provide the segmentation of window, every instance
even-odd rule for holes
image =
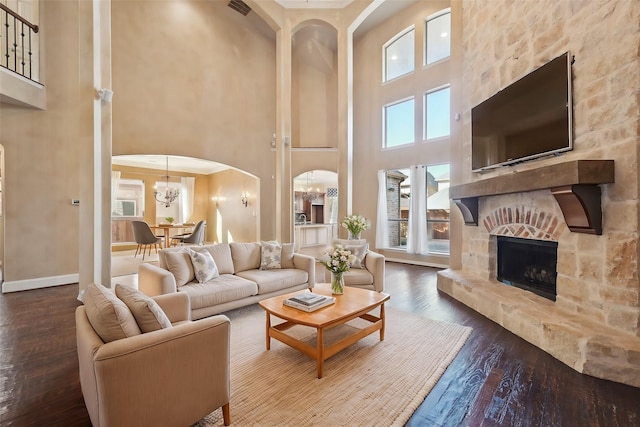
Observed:
[[[393,147],[415,142],[415,124],[414,99],[412,98],[389,105],[384,107],[384,139],[383,144],[385,148]]]
[[[118,189],[116,195],[116,199],[112,201],[112,217],[142,217],[144,208],[144,184],[142,180],[120,179],[118,183]]]
[[[450,56],[451,46],[450,40],[451,24],[451,16],[450,9],[447,9],[427,18],[426,22],[425,61],[425,65],[428,65]]]
[[[446,87],[425,93],[424,98],[425,121],[424,128],[425,132],[424,139],[428,140],[441,137],[450,136],[450,88]]]
[[[414,44],[415,30],[412,28],[401,33],[385,44],[383,48],[384,52],[384,80],[385,82],[408,73],[414,70]]]
[[[426,210],[424,219],[427,223],[427,236],[422,236],[427,239],[428,254],[448,255],[450,247],[449,236],[449,216],[450,212],[449,189],[450,180],[449,175],[450,167],[449,163],[439,165],[430,165],[426,167]],[[387,205],[389,241],[389,247],[393,249],[406,250],[407,246],[408,226],[410,199],[412,195],[412,189],[409,169],[387,170]]]
[[[449,235],[450,211],[449,188],[450,184],[450,164],[442,164],[427,166],[427,229],[428,249],[429,253],[449,255],[450,245]]]
[[[396,249],[406,249],[407,242],[408,220],[409,198],[410,194],[409,169],[399,169],[387,171],[387,210],[389,237],[389,247]]]

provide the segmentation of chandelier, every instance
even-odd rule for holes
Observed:
[[[175,201],[178,197],[180,193],[179,189],[174,189],[170,188],[169,183],[170,175],[169,177],[168,160],[168,155],[166,161],[166,174],[163,178],[165,181],[166,189],[163,195],[157,188],[154,192],[155,199],[161,204],[168,208],[170,207],[171,203]]]
[[[315,199],[316,195],[317,194],[313,192],[313,188],[309,185],[309,176],[311,173],[311,180],[314,181],[313,172],[307,172],[306,175],[306,181],[307,185],[305,189],[301,193],[303,200],[308,201]]]

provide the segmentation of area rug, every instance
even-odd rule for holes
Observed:
[[[137,274],[139,265],[143,263],[151,263],[157,265],[158,263],[158,255],[153,250],[150,255],[146,254],[144,261],[141,254],[134,258],[135,251],[123,251],[121,252],[113,252],[111,260],[112,260],[111,267],[112,277],[122,276],[132,274]]]
[[[231,319],[231,424],[238,426],[402,426],[422,402],[460,350],[471,332],[471,328],[424,318],[391,309],[386,309],[385,341],[379,341],[379,333],[374,333],[325,361],[323,378],[317,379],[316,361],[272,338],[270,351],[265,350],[265,313],[254,310],[249,315]],[[198,427],[223,426],[222,411],[216,410],[198,423]],[[361,326],[363,321],[357,319],[347,325],[327,331],[327,340],[336,339],[350,328]],[[296,326],[286,332],[314,342],[314,330],[303,326]]]

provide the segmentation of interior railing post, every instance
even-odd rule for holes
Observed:
[[[14,16],[13,19],[13,42],[14,66],[13,70],[17,72],[18,72],[17,65],[17,20]]]
[[[33,62],[32,53],[32,31],[33,30],[29,29],[29,48],[28,52],[29,58],[29,78],[32,79],[32,66]]]
[[[9,67],[9,60],[10,56],[9,51],[9,16],[7,12],[5,11],[4,13],[5,17],[5,21],[4,19],[5,25],[5,65],[8,69]]]
[[[25,23],[21,22],[21,59],[22,71],[21,73],[24,77],[25,73],[25,41],[24,24]]]

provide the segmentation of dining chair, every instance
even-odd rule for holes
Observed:
[[[137,247],[134,259],[142,248],[143,261],[145,256],[145,251],[148,246],[149,249],[149,254],[150,256],[151,246],[154,245],[157,254],[158,249],[158,245],[162,243],[164,238],[156,236],[146,222],[137,220],[132,220],[131,223],[135,240],[137,244]]]
[[[201,220],[194,226],[193,232],[172,236],[172,240],[177,241],[179,245],[188,244],[200,244],[204,242],[206,222],[206,220]]]

